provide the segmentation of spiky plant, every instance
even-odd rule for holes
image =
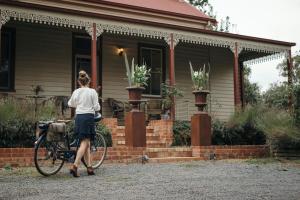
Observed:
[[[147,66],[144,64],[140,66],[134,64],[134,57],[132,60],[131,66],[129,66],[128,58],[126,53],[124,53],[124,56],[126,68],[126,73],[128,81],[129,87],[138,87],[147,86],[147,82],[151,75],[150,73],[151,69],[147,69]]]
[[[193,83],[193,89],[198,91],[203,90],[204,90],[208,89],[209,81],[210,65],[208,64],[209,67],[207,72],[206,73],[206,68],[205,63],[202,69],[200,67],[198,71],[194,71],[193,67],[191,62],[189,62],[191,74],[191,78]]]

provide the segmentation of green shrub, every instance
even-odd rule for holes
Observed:
[[[266,135],[269,144],[276,148],[299,148],[300,146],[300,132],[299,128],[295,125],[294,120],[291,114],[285,111],[276,109],[267,109],[269,110],[264,110],[264,112],[259,116],[257,118],[256,124],[258,128],[262,130]]]
[[[175,121],[173,127],[173,146],[190,146],[191,144],[191,135],[190,137],[191,131],[191,125],[189,121]]]
[[[112,139],[110,131],[104,124],[100,123],[97,127],[97,129],[103,136],[106,142],[107,146],[108,147],[112,147]]]
[[[35,132],[36,122],[39,120],[50,120],[55,118],[55,109],[54,105],[50,101],[40,105],[37,113],[34,114],[35,106],[32,100],[22,99],[18,99],[11,97],[6,98],[1,98],[0,101],[0,147],[32,147],[35,139]]]
[[[297,86],[296,86],[294,90],[295,92],[295,102],[294,106],[295,112],[294,110],[295,114],[295,121],[296,127],[297,125],[299,129],[300,127],[300,85],[299,85]]]

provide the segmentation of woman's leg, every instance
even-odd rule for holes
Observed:
[[[81,142],[80,146],[77,152],[76,158],[74,164],[77,168],[79,166],[82,158],[85,153],[87,148],[89,144],[89,139],[83,139]]]
[[[85,153],[84,154],[84,158],[87,165],[87,167],[91,167],[91,163],[90,150],[90,139],[88,139],[87,143],[87,147]]]

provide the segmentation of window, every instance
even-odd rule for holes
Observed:
[[[164,69],[165,71],[164,62],[164,49],[163,47],[148,45],[141,45],[139,49],[139,64],[146,64],[147,68],[152,70],[151,71],[151,77],[148,81],[148,85],[145,90],[144,94],[155,95],[161,95],[161,90],[160,88],[161,84],[164,80]]]
[[[14,89],[14,61],[15,41],[15,32],[13,29],[9,29],[3,28],[1,32],[1,55],[0,76],[0,90],[3,91],[13,91]]]

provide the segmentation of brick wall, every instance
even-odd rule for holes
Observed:
[[[270,155],[269,148],[267,145],[236,145],[234,146],[202,146],[192,147],[192,153],[193,157],[199,157],[203,158],[207,160],[212,159],[240,159],[255,158],[266,157]]]
[[[190,158],[199,158],[200,160],[221,159],[237,159],[258,158],[265,157],[269,156],[269,147],[265,145],[238,145],[236,146],[216,146],[188,147],[184,148],[180,147],[175,148],[145,148],[139,147],[135,148],[123,147],[112,147],[108,148],[107,156],[105,162],[106,163],[134,163],[141,162],[141,157],[146,154],[151,158],[156,157],[164,157],[175,156],[179,160],[173,159],[173,161],[181,161],[179,156],[184,157],[189,156],[193,156]],[[34,166],[33,158],[34,154],[34,150],[31,148],[0,148],[0,167],[7,165],[15,167]],[[159,154],[160,156],[155,155]]]

